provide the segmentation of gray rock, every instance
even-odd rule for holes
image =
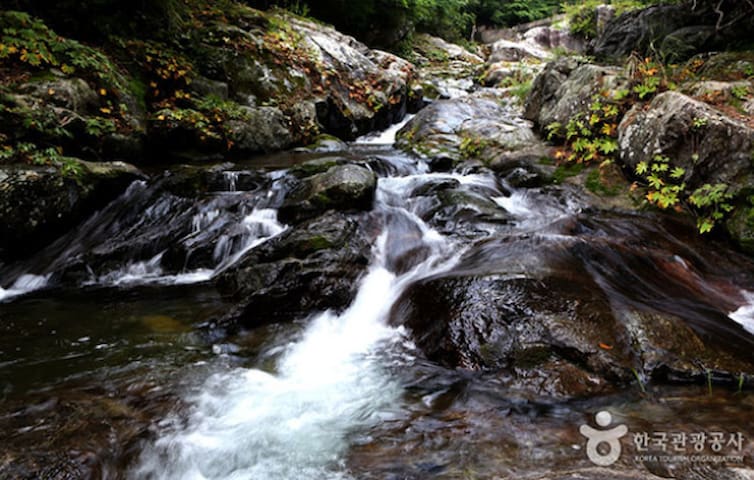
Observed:
[[[645,54],[651,45],[660,45],[663,39],[673,32],[690,25],[695,25],[697,14],[685,5],[658,5],[625,13],[609,21],[605,27],[604,31],[593,43],[589,52],[600,58],[613,59],[625,56],[634,51]]]
[[[703,103],[677,92],[669,91],[657,95],[646,108],[637,105],[625,115],[618,128],[621,160],[632,169],[640,162],[650,162],[656,154],[669,157],[673,165],[686,168],[685,182],[692,188],[708,183],[724,183],[729,185],[732,192],[736,193],[754,183],[754,168],[751,160],[754,149],[754,131],[746,125]]]
[[[532,58],[541,60],[549,57],[550,53],[546,50],[532,43],[523,42],[518,42],[502,39],[492,44],[491,51],[488,61],[492,63],[504,61],[518,61],[529,58]]]
[[[191,89],[200,96],[213,96],[226,101],[229,97],[229,85],[225,82],[210,79],[200,76],[196,76],[191,83]]]
[[[489,145],[505,150],[515,150],[533,144],[536,139],[529,123],[520,119],[516,107],[495,93],[480,92],[474,94],[449,100],[436,101],[421,111],[398,132],[396,145],[400,148],[429,157],[446,157],[459,161],[463,155],[468,155],[470,151],[463,152],[462,145],[470,140],[479,142],[478,153]]]
[[[615,67],[605,67],[589,64],[583,64],[583,60],[572,58],[564,58],[548,64],[535,80],[525,103],[524,117],[533,121],[541,129],[554,122],[558,122],[565,126],[574,115],[581,113],[586,114],[593,100],[593,96],[603,91],[612,91],[625,86],[627,82],[622,76],[622,70]]]
[[[89,86],[87,82],[80,78],[58,78],[58,79],[29,83],[24,85],[19,89],[20,93],[33,96],[45,103],[69,110],[80,115],[84,115],[96,108],[99,103],[99,98],[96,92]]]
[[[233,151],[240,153],[249,153],[268,152],[281,150],[291,147],[293,140],[287,125],[286,118],[278,108],[272,107],[241,107],[245,114],[245,120],[229,120],[227,125],[229,139],[233,142]]]

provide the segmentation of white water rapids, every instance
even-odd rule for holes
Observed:
[[[339,316],[329,311],[313,316],[300,339],[286,346],[273,372],[252,368],[241,368],[211,376],[197,395],[189,400],[192,406],[188,418],[167,420],[159,439],[143,452],[138,467],[131,472],[131,478],[240,480],[245,479],[329,479],[350,478],[343,461],[352,436],[389,417],[400,400],[401,390],[390,370],[399,366],[408,341],[402,329],[389,326],[387,320],[390,308],[407,286],[414,280],[449,268],[457,258],[446,239],[396,203],[403,202],[406,182],[380,179],[375,210],[384,212],[400,210],[415,222],[422,234],[422,241],[430,250],[428,257],[407,273],[396,275],[388,269],[387,239],[390,231],[389,223],[376,242],[371,265],[351,306]]]

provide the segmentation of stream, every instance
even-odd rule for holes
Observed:
[[[433,326],[447,311],[454,310],[491,345],[505,341],[503,333],[478,319],[492,314],[479,305],[496,294],[488,289],[496,282],[511,282],[504,301],[523,316],[571,291],[589,307],[591,297],[580,290],[583,277],[601,295],[593,304],[616,313],[640,307],[681,317],[697,333],[727,351],[751,359],[754,345],[754,263],[717,243],[703,244],[674,222],[651,214],[598,211],[569,185],[516,190],[480,166],[462,166],[450,172],[435,172],[424,162],[392,148],[397,125],[384,132],[359,139],[337,155],[373,170],[379,176],[373,207],[368,216],[371,255],[347,308],[313,311],[292,320],[226,329],[219,320],[235,306],[213,283],[245,257],[294,228],[278,219],[278,211],[290,186],[290,167],[333,154],[285,153],[188,172],[210,186],[210,193],[192,199],[178,194],[193,184],[170,172],[132,184],[122,196],[33,257],[0,269],[0,478],[241,479],[607,478],[696,478],[729,478],[754,472],[754,395],[721,376],[712,383],[620,376],[620,389],[598,379],[598,366],[589,366],[589,375],[573,374],[575,387],[552,379],[543,366],[511,377],[466,330],[437,333]],[[725,463],[677,463],[626,455],[608,471],[589,462],[579,429],[603,409],[633,432],[740,432],[744,442],[727,450],[743,457]],[[470,288],[467,297],[445,295],[467,278],[493,280]],[[439,205],[433,192],[452,191],[463,205]],[[461,343],[473,353],[455,353],[449,345]],[[613,349],[619,338],[594,349]],[[556,368],[571,368],[558,357]],[[567,308],[581,309],[578,299]]]

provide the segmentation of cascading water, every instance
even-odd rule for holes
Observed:
[[[224,171],[219,186],[221,190],[192,201],[161,192],[159,180],[155,186],[142,181],[134,182],[121,197],[96,214],[76,230],[61,238],[36,257],[0,271],[0,281],[9,287],[0,289],[0,301],[46,287],[62,275],[71,275],[71,270],[81,270],[76,275],[82,285],[109,285],[116,286],[146,284],[176,285],[206,281],[241,258],[246,252],[284,231],[286,226],[277,221],[276,194],[281,176],[277,171],[265,176],[266,187],[254,192],[238,191],[242,171]],[[211,245],[212,255],[203,255],[195,262],[193,257]],[[91,265],[90,258],[102,264],[101,269]],[[181,263],[176,263],[176,257],[183,257]]]
[[[459,257],[459,249],[418,217],[407,201],[407,193],[418,177],[384,177],[379,180],[374,211],[384,219],[384,229],[375,244],[371,265],[351,306],[340,315],[327,311],[313,317],[299,339],[285,347],[272,372],[253,368],[242,368],[215,374],[190,401],[192,407],[185,422],[175,418],[165,424],[159,438],[143,452],[139,464],[131,473],[132,478],[203,479],[327,479],[350,478],[343,460],[352,436],[389,417],[400,403],[401,390],[390,370],[398,367],[409,343],[402,328],[387,326],[388,314],[394,302],[412,281],[449,269]],[[394,251],[389,244],[391,236],[401,237],[407,230],[421,231],[419,241],[429,252],[409,270],[399,273],[392,269]],[[491,186],[482,176],[453,177],[470,183]],[[427,170],[423,162],[414,163],[413,173]],[[404,157],[400,166],[406,168]]]

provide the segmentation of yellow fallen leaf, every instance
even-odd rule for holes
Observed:
[[[100,111],[105,114],[109,114],[111,113],[111,109],[106,107],[102,107],[101,109],[100,107]]]
[[[101,96],[105,96],[107,93],[106,89],[102,88],[99,91],[99,92]]]
[[[51,96],[55,94],[55,90],[51,88],[48,89],[48,94]]]

